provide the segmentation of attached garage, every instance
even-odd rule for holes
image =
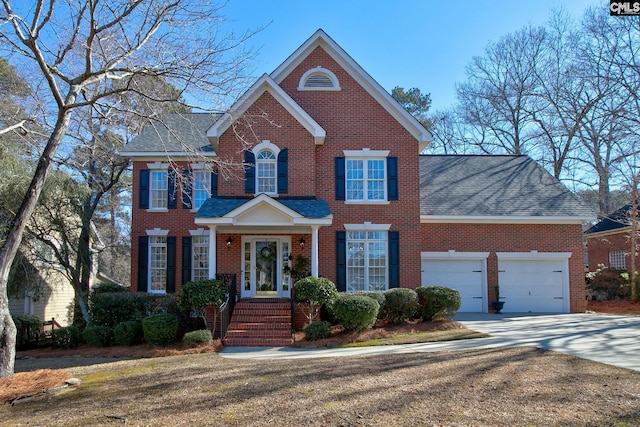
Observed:
[[[486,260],[489,253],[470,253],[451,251],[447,252],[422,252],[421,286],[443,286],[458,290],[461,296],[461,303],[460,312],[487,312]]]
[[[503,312],[569,313],[570,309],[569,286],[569,265],[568,260],[572,253],[541,253],[533,251],[524,253],[497,253],[498,259],[498,278],[501,300],[505,302]]]

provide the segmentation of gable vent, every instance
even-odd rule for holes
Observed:
[[[305,82],[304,87],[307,88],[330,88],[334,87],[333,82],[330,77],[324,74],[316,74],[309,76]]]
[[[339,82],[335,74],[328,70],[321,67],[317,67],[311,69],[304,73],[299,82],[298,90],[327,90],[331,91],[340,90]]]

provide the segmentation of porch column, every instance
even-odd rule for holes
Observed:
[[[311,275],[314,277],[318,277],[318,232],[319,226],[312,226],[311,245]]]
[[[209,241],[209,278],[215,280],[217,272],[217,267],[216,263],[217,257],[217,239],[216,226],[209,226],[210,230]]]

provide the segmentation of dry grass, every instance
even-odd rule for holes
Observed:
[[[0,406],[0,424],[15,426],[77,426],[112,425],[161,426],[217,425],[226,426],[395,426],[436,425],[457,426],[510,425],[629,426],[640,425],[640,373],[534,348],[510,348],[467,351],[384,356],[262,361],[242,361],[222,358],[215,353],[120,361],[107,364],[70,368],[70,373],[83,381],[80,387],[62,395],[51,395],[42,401],[33,401],[14,406]]]

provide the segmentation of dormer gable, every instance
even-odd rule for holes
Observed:
[[[244,93],[234,104],[207,132],[207,136],[215,150],[217,151],[219,138],[234,122],[239,119],[256,100],[263,94],[267,92],[295,118],[314,138],[316,145],[322,145],[326,136],[326,131],[306,112],[268,75],[264,74],[261,78]]]

